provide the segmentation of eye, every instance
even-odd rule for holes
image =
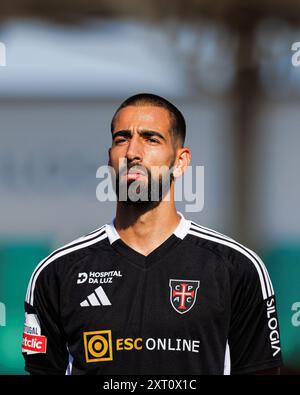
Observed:
[[[119,144],[123,142],[126,142],[126,139],[124,138],[120,138],[115,140],[115,144]]]
[[[159,143],[159,141],[157,139],[153,138],[148,138],[148,141],[152,143]]]

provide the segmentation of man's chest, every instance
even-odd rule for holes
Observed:
[[[68,336],[72,337],[84,332],[103,329],[110,330],[120,337],[138,337],[144,334],[151,336],[168,335],[174,337],[194,333],[198,334],[206,330],[220,326],[226,327],[230,310],[230,293],[226,270],[215,260],[211,257],[199,257],[187,260],[177,255],[176,259],[165,259],[148,268],[142,268],[123,258],[102,260],[96,257],[74,265],[69,271],[62,285],[61,298],[61,312],[64,329]]]

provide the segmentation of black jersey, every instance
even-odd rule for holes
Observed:
[[[124,243],[115,229],[113,222],[55,251],[41,262],[34,271],[28,286],[25,304],[25,322],[22,347],[26,370],[31,373],[66,374],[230,374],[246,373],[281,366],[281,356],[278,324],[274,292],[269,275],[262,261],[255,253],[228,237],[187,220],[181,214],[181,221],[171,236],[147,256],[142,255]]]

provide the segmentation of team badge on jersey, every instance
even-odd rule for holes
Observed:
[[[200,285],[200,281],[192,280],[184,280],[170,279],[169,283],[170,289],[170,301],[172,306],[177,312],[181,314],[186,313],[194,306],[196,299],[197,295],[197,291]]]

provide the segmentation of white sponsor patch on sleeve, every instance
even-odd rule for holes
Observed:
[[[24,330],[23,334],[22,347],[22,352],[29,354],[46,353],[47,342],[47,338],[41,335],[41,329],[39,320],[37,316],[38,315],[25,313]]]

